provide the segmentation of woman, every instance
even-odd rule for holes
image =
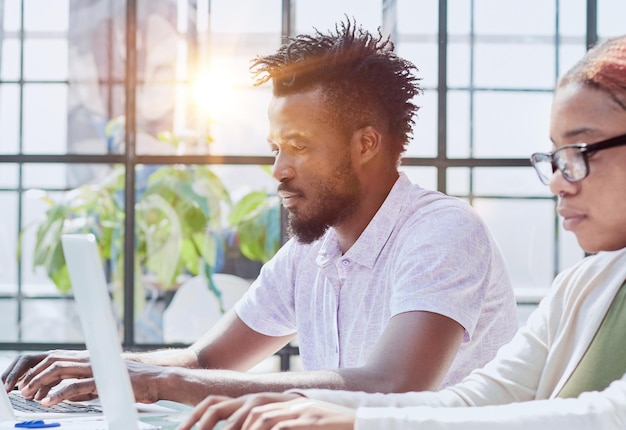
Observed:
[[[200,428],[206,428],[244,404],[232,417],[233,429],[243,420],[241,412],[251,405],[270,401],[296,399],[254,408],[243,424],[244,429],[392,429],[396,428],[529,429],[623,428],[626,424],[626,288],[620,288],[626,280],[626,36],[609,40],[592,49],[560,79],[555,92],[551,120],[552,153],[533,154],[532,161],[541,179],[558,198],[558,212],[563,218],[563,227],[573,232],[584,250],[593,255],[556,277],[550,293],[511,343],[501,348],[495,359],[482,369],[475,371],[458,384],[436,393],[373,394],[322,390],[304,390],[293,393],[220,402],[210,398],[199,405],[183,428],[200,419]]]

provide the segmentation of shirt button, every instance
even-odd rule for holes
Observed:
[[[343,261],[342,259],[342,263],[344,266],[348,266],[350,264],[350,260],[348,259],[344,259]]]

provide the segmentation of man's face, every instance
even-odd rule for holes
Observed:
[[[352,163],[352,153],[350,140],[337,129],[336,122],[329,121],[329,114],[325,109],[321,91],[316,89],[306,92],[273,98],[268,109],[270,126],[268,139],[270,146],[276,157],[273,168],[273,175],[279,182],[278,191],[288,215],[290,233],[294,234],[300,242],[309,243],[321,237],[329,226],[337,226],[349,220],[350,216],[356,212],[361,198],[361,187]]]

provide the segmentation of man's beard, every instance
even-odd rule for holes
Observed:
[[[296,211],[288,211],[288,222],[287,231],[290,236],[295,236],[300,243],[309,244],[322,237],[329,227],[339,225],[356,212],[360,198],[360,185],[353,172],[349,158],[336,168],[331,177],[335,178],[332,183],[315,185],[316,201],[310,202],[308,206],[312,211],[308,214],[303,214]]]

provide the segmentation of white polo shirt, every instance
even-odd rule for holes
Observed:
[[[470,206],[461,200],[413,184],[402,173],[384,203],[354,245],[342,256],[335,232],[332,228],[318,241],[304,246],[291,238],[279,251],[274,258],[264,265],[259,276],[235,308],[240,319],[252,329],[268,336],[280,336],[297,333],[303,369],[310,370],[357,367],[365,363],[391,317],[404,312],[425,311],[441,314],[456,321],[465,328],[465,336],[459,352],[443,382],[442,387],[457,382],[471,371],[493,358],[498,348],[511,339],[517,328],[516,306],[513,292],[502,256],[485,225]]]

